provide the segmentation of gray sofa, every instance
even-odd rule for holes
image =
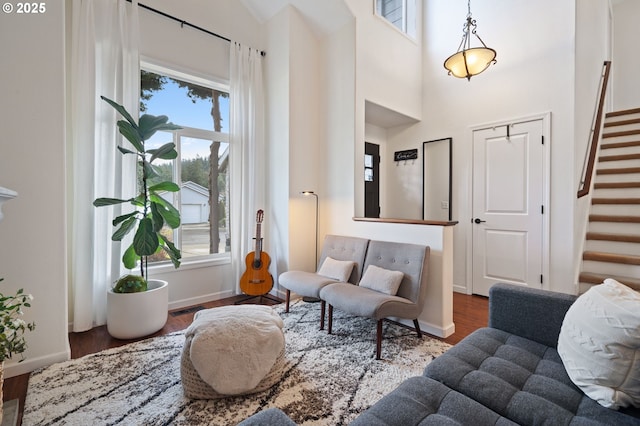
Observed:
[[[490,290],[489,326],[474,332],[426,367],[423,376],[410,378],[363,413],[350,424],[356,426],[397,425],[542,425],[640,425],[640,409],[614,411],[603,407],[588,397],[570,381],[556,349],[556,345],[563,319],[575,296],[496,283]],[[242,422],[242,426],[259,425],[290,425],[295,424],[281,411],[274,408],[259,413]]]

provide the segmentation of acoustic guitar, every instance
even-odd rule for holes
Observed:
[[[246,294],[252,296],[261,296],[267,294],[272,289],[274,282],[273,278],[268,270],[271,260],[269,255],[262,250],[262,246],[263,240],[261,236],[261,226],[264,216],[263,210],[257,210],[256,225],[255,251],[248,254],[245,259],[246,269],[240,279],[240,288]]]

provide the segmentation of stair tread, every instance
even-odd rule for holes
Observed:
[[[640,173],[640,167],[625,167],[621,168],[616,168],[598,169],[595,173],[599,175],[608,174],[621,174],[636,173]]]
[[[636,153],[634,154],[612,155],[604,156],[600,156],[599,159],[600,162],[619,161],[629,160],[640,159],[640,153]]]
[[[594,184],[594,189],[606,189],[627,188],[640,188],[640,182],[602,182]]]
[[[627,255],[610,253],[602,252],[588,251],[583,252],[583,260],[587,260],[603,262],[617,263],[633,265],[640,265],[640,256],[632,255]]]
[[[607,149],[622,148],[629,147],[640,146],[640,140],[636,141],[618,142],[606,143],[602,143],[601,145],[601,149]]]
[[[591,214],[589,217],[589,221],[600,222],[621,222],[640,223],[640,216],[616,215],[606,215]]]
[[[598,284],[602,283],[605,279],[610,278],[614,279],[619,282],[628,286],[636,288],[640,286],[640,278],[629,277],[615,276],[610,276],[596,273],[588,272],[581,272],[579,277],[579,281],[585,283]]]
[[[612,198],[604,198],[598,197],[596,198],[592,198],[592,204],[617,204],[621,205],[628,204],[640,204],[640,198],[618,198],[620,197]]]
[[[640,124],[640,118],[635,118],[637,119],[630,119],[614,121],[610,120],[607,120],[604,125],[605,128],[609,127],[620,126],[625,125]]]
[[[640,243],[640,235],[617,234],[597,232],[589,232],[585,235],[587,240],[595,240],[610,241],[623,242]]]
[[[631,108],[633,109],[622,110],[610,112],[606,113],[605,116],[608,120],[608,118],[616,117],[624,115],[629,115],[633,114],[640,113],[640,108]]]
[[[612,138],[616,137],[625,136],[640,135],[640,129],[635,129],[633,130],[618,131],[616,132],[603,133],[602,137],[605,138]]]

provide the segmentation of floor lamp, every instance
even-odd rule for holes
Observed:
[[[315,212],[316,216],[315,223],[315,253],[314,264],[317,271],[318,253],[318,225],[319,221],[318,218],[319,210],[319,206],[318,195],[314,191],[306,190],[301,192],[302,195],[307,196],[314,196],[316,204],[315,207]],[[306,297],[302,297],[305,302],[317,302],[321,299],[310,297]]]

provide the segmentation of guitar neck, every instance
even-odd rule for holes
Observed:
[[[262,248],[261,227],[261,223],[257,223],[256,228],[256,239],[255,248],[256,258],[260,259]]]

